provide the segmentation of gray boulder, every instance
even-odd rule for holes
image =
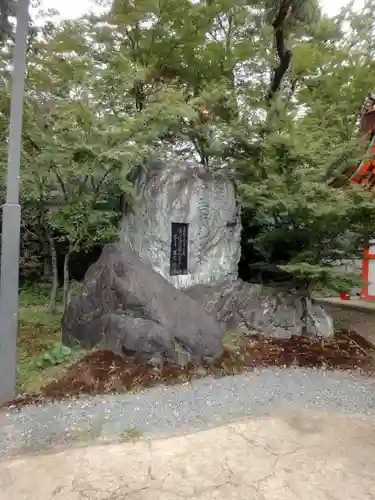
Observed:
[[[126,213],[122,220],[121,241],[129,242],[136,252],[169,282],[179,289],[184,289],[195,284],[203,284],[219,281],[229,276],[237,278],[237,269],[241,251],[240,244],[241,224],[234,183],[220,172],[209,171],[192,160],[187,161],[175,159],[166,162],[151,160],[141,168],[134,169],[131,175],[137,194],[137,205],[134,212]],[[188,258],[188,273],[170,273],[171,244],[176,239],[172,235],[172,224],[177,221],[185,227],[186,235],[186,254]]]
[[[226,330],[243,329],[250,332],[257,333],[276,338],[287,338],[305,333],[309,335],[328,338],[334,335],[333,322],[330,316],[321,305],[315,304],[293,291],[262,286],[248,283],[238,280],[232,281],[226,280],[212,286],[202,285],[195,285],[185,292],[198,302],[224,326]],[[306,301],[307,323],[307,331],[304,333],[302,317],[305,309],[302,301]]]
[[[107,349],[120,353],[130,354],[142,359],[158,361],[169,360],[182,364],[190,360],[198,361],[215,359],[221,355],[224,330],[214,317],[208,314],[200,304],[177,289],[154,270],[125,244],[113,244],[105,247],[98,261],[91,266],[85,277],[82,289],[71,301],[63,318],[62,339],[64,343],[71,346],[77,343],[89,349],[96,347]]]

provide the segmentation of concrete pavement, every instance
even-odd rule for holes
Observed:
[[[352,330],[361,335],[375,346],[375,301],[366,301],[353,296],[350,300],[342,300],[339,298],[320,298],[314,300],[321,304],[332,317],[336,329],[343,329]]]
[[[66,449],[55,454],[23,455],[13,459],[5,459],[0,462],[0,495],[2,500],[159,500],[237,500],[369,500],[375,498],[375,416],[337,413],[313,410],[295,410],[246,420],[192,434],[164,439],[147,439],[129,434],[135,440],[112,443],[91,442],[79,447]]]
[[[359,297],[351,297],[350,300],[343,300],[338,297],[318,297],[314,299],[314,301],[324,306],[328,306],[335,307],[342,309],[350,309],[362,311],[367,311],[375,313],[375,301],[371,301],[363,299]]]

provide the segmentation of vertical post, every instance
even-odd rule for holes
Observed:
[[[11,103],[9,129],[6,202],[3,207],[2,220],[0,293],[0,401],[4,401],[13,397],[15,393],[16,381],[16,347],[18,328],[19,263],[20,251],[20,234],[21,212],[19,201],[20,163],[22,139],[22,129],[26,58],[26,51],[29,16],[28,12],[29,0],[17,0],[17,19],[16,36],[13,57]]]

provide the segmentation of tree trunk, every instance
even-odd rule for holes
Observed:
[[[52,236],[48,233],[48,238],[50,254],[51,258],[52,276],[52,288],[50,297],[49,308],[50,313],[56,313],[57,306],[56,308],[58,285],[58,277],[57,258],[55,242]]]
[[[43,281],[48,282],[50,281],[51,275],[51,264],[50,259],[52,258],[52,254],[51,245],[50,235],[47,234],[47,239],[43,241]]]
[[[301,318],[302,324],[302,328],[301,335],[306,336],[308,332],[307,333],[308,318],[309,312],[308,303],[308,299],[306,296],[302,296],[301,298],[302,310],[302,314]]]
[[[278,66],[273,71],[271,82],[268,92],[267,99],[269,102],[281,88],[283,79],[291,63],[292,57],[292,51],[286,47],[286,31],[285,26],[292,11],[293,4],[292,0],[282,0],[280,4],[278,12],[272,24],[274,31],[275,46],[279,62]]]
[[[69,262],[72,251],[72,246],[73,245],[69,244],[69,249],[65,256],[64,260],[63,275],[63,306],[64,314],[66,310],[69,302],[69,287],[70,281],[69,266]]]
[[[309,321],[311,314],[311,299],[310,288],[308,284],[304,284],[301,288],[300,291],[302,310],[301,323],[302,321],[302,328],[301,335],[308,336],[311,332],[308,331]]]

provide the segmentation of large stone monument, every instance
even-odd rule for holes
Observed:
[[[133,179],[137,194],[138,201],[132,212],[124,214],[120,239],[127,244],[146,262],[150,263],[154,269],[177,288],[183,289],[198,284],[210,284],[226,279],[236,279],[238,262],[240,258],[240,237],[241,227],[234,183],[222,174],[209,172],[201,166],[180,161],[168,163],[153,161],[138,170]]]
[[[240,256],[240,236],[241,228],[234,184],[227,178],[218,173],[208,172],[202,167],[180,162],[169,163],[149,162],[146,167],[135,169],[132,174],[139,200],[132,211],[124,214],[119,243],[106,246],[97,262],[92,265],[86,274],[81,291],[73,297],[64,315],[62,329],[62,341],[69,345],[81,344],[87,348],[102,348],[158,363],[167,360],[182,364],[191,361],[208,361],[218,358],[223,352],[222,339],[226,331],[239,329],[274,337],[288,337],[305,333],[325,337],[333,335],[333,323],[322,307],[311,303],[290,290],[277,290],[237,280],[237,267]]]

